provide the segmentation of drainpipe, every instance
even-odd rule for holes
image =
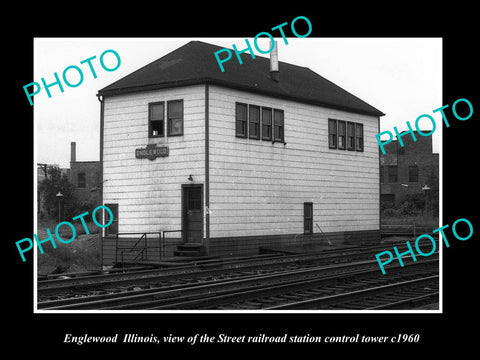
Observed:
[[[96,94],[97,98],[99,101],[101,106],[100,107],[100,152],[99,156],[100,162],[100,169],[99,198],[100,204],[98,205],[103,205],[103,145],[104,123],[104,99],[98,94]],[[103,242],[104,228],[99,232],[100,254],[101,263],[100,265],[103,270]]]

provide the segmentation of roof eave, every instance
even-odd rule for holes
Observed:
[[[283,94],[277,92],[261,89],[246,85],[239,84],[214,78],[200,78],[196,79],[182,80],[157,84],[144,85],[114,89],[103,89],[99,90],[97,96],[111,96],[127,94],[148,91],[201,84],[211,84],[260,94],[289,100],[341,110],[359,114],[378,116],[380,117],[385,115],[384,113],[377,109],[370,111],[342,105],[318,101],[314,99],[299,97],[293,95]]]

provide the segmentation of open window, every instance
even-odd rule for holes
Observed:
[[[164,137],[164,102],[157,102],[155,103],[150,103],[148,112],[149,122],[149,137]]]

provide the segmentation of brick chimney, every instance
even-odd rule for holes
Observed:
[[[279,73],[278,52],[278,45],[276,40],[273,45],[273,49],[270,53],[270,78],[276,82],[279,82]]]
[[[71,142],[71,162],[76,162],[76,142]]]

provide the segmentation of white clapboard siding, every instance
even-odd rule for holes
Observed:
[[[236,90],[210,86],[209,98],[210,192],[210,237],[278,235],[284,234],[303,233],[303,202],[313,202],[314,224],[318,223],[324,232],[368,230],[379,230],[379,198],[378,147],[374,136],[378,131],[378,117],[356,114]],[[240,138],[235,137],[235,102],[280,109],[284,111],[285,145],[266,141]],[[328,149],[328,118],[362,123],[364,127],[364,152]]]
[[[103,203],[117,203],[119,211],[119,232],[152,232],[164,230],[181,230],[181,184],[186,184],[188,175],[193,174],[196,182],[203,184],[205,177],[204,172],[205,150],[205,107],[205,87],[200,85],[105,97],[104,112],[103,177]],[[148,103],[162,101],[179,100],[183,100],[184,110],[184,136],[158,138],[152,139],[148,138]],[[169,146],[169,156],[152,160],[135,158],[135,149],[143,148],[152,143]]]
[[[314,220],[325,232],[379,230],[379,193],[378,148],[374,135],[378,132],[378,118],[373,116],[362,115],[209,85],[209,122],[210,238],[303,233],[303,202],[313,202]],[[103,163],[104,169],[103,202],[119,204],[119,232],[146,232],[181,229],[181,185],[188,183],[187,178],[192,173],[196,183],[205,184],[205,86],[200,85],[105,97]],[[285,145],[259,140],[235,138],[235,101],[284,110]],[[148,139],[148,103],[182,99],[184,104],[184,136]],[[328,117],[364,124],[364,152],[328,149]],[[153,143],[169,146],[169,156],[152,160],[135,158],[135,150]]]

